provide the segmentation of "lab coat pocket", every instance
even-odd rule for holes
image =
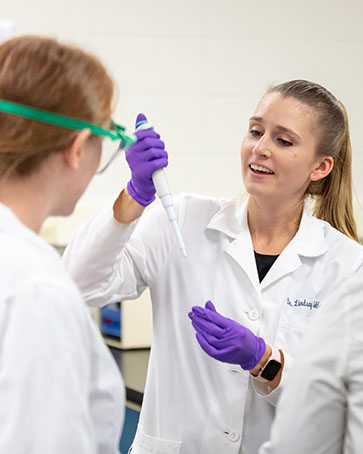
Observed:
[[[294,357],[300,347],[305,331],[310,319],[306,317],[286,311],[282,311],[279,322],[276,334],[274,345],[276,348],[280,348],[288,353]]]
[[[132,454],[180,454],[181,442],[164,439],[153,437],[144,433],[143,427],[139,425],[132,449]]]

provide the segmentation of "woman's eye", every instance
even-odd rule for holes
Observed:
[[[251,128],[250,133],[253,137],[259,137],[263,134],[259,131],[254,129],[252,129]]]
[[[290,142],[286,140],[279,138],[281,139],[277,139],[280,144],[286,147],[288,147],[294,145]]]

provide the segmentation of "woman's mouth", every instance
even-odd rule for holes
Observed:
[[[273,171],[263,166],[258,165],[254,164],[250,164],[249,167],[254,174],[263,175],[273,175],[274,173]]]

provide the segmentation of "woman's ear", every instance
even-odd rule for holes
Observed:
[[[76,137],[70,147],[64,151],[63,155],[67,166],[74,170],[78,170],[85,148],[85,144],[88,139],[91,135],[90,129],[84,129],[78,133]]]
[[[317,162],[315,167],[313,170],[310,175],[310,180],[313,181],[317,181],[326,177],[332,170],[334,166],[334,158],[330,156],[326,156],[318,161]]]

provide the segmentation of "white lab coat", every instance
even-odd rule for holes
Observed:
[[[188,254],[187,258],[182,257],[165,214],[160,206],[148,212],[128,226],[117,223],[112,216],[112,203],[108,204],[79,230],[67,249],[64,257],[67,268],[78,284],[88,304],[100,306],[111,302],[136,298],[146,287],[150,288],[153,307],[153,338],[144,399],[133,454],[159,453],[182,454],[256,454],[260,446],[268,437],[278,397],[302,338],[306,326],[324,302],[326,294],[334,282],[354,272],[363,265],[363,248],[324,222],[314,218],[305,209],[298,233],[278,258],[260,285],[247,220],[247,202],[241,199],[230,201],[191,195],[180,195],[175,202],[177,216]],[[272,345],[285,351],[285,368],[280,387],[273,392],[265,385],[256,385],[255,391],[250,375],[238,366],[218,362],[204,353],[195,339],[195,333],[187,314],[193,305],[203,305],[210,298],[219,312],[245,325]]]
[[[324,305],[308,329],[300,351],[288,380],[283,394],[277,408],[277,415],[272,428],[271,442],[265,443],[259,454],[360,454],[363,450],[363,273],[359,272],[354,276],[346,279],[329,295]]]
[[[0,277],[1,281],[0,292],[0,453],[15,454],[116,454],[119,450],[119,440],[124,414],[124,387],[118,368],[95,326],[78,290],[65,270],[58,253],[36,234],[22,224],[7,207],[0,204]]]

